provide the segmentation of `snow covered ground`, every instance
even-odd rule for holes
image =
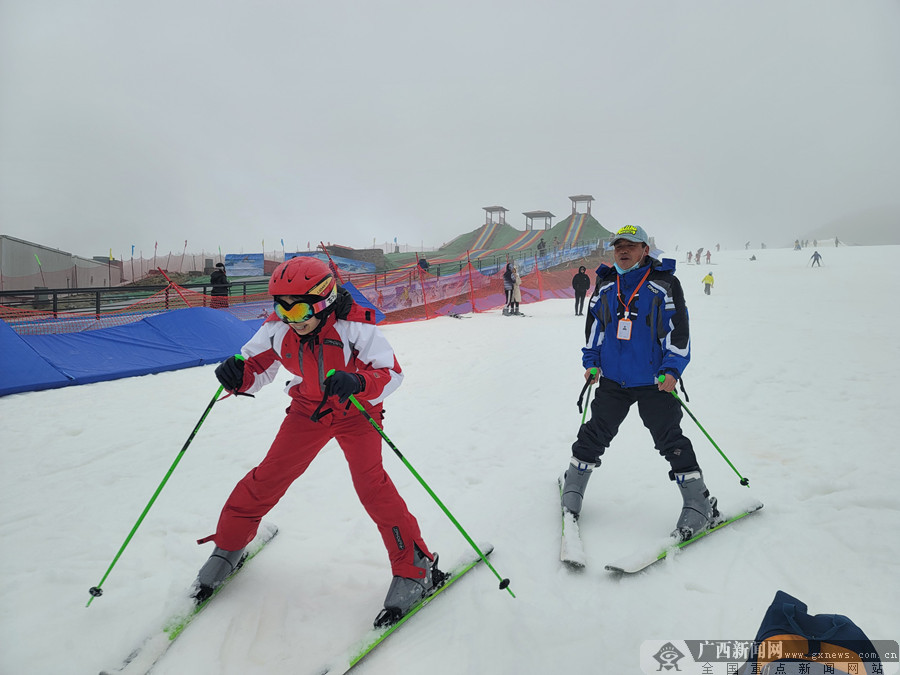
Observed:
[[[692,318],[693,360],[684,377],[692,411],[752,486],[748,491],[687,416],[684,424],[722,508],[754,496],[765,502],[765,510],[637,577],[616,578],[602,565],[671,531],[681,500],[634,409],[589,486],[581,524],[590,566],[581,574],[563,569],[558,561],[560,520],[557,481],[580,421],[576,404],[582,381],[583,324],[566,299],[523,306],[529,318],[503,317],[498,312],[386,327],[407,379],[388,401],[385,431],[476,541],[495,544],[492,563],[518,596],[512,599],[483,565],[406,626],[359,668],[359,673],[637,673],[644,640],[750,640],[778,588],[797,596],[815,613],[846,613],[874,639],[900,639],[900,489],[900,400],[895,382],[900,353],[897,299],[899,247],[822,248],[824,267],[808,268],[811,250],[724,251],[713,255],[714,265],[678,265]],[[214,530],[220,507],[237,480],[265,454],[288,400],[274,384],[255,398],[228,399],[215,406],[142,526],[104,584],[105,594],[86,609],[89,588],[98,582],[218,387],[211,367],[1,398],[2,468],[0,479],[4,573],[0,582],[0,673],[20,675],[90,674],[117,665],[144,636],[159,627],[177,595],[187,588],[212,547],[193,543]],[[368,630],[391,577],[380,538],[355,497],[340,450],[330,445],[269,516],[282,533],[175,643],[154,673],[310,674]],[[385,464],[416,515],[429,544],[447,563],[468,554],[468,544],[386,445]],[[700,280],[711,268],[717,281],[711,296],[704,296]]]

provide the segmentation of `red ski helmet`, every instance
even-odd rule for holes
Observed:
[[[277,267],[270,278],[268,289],[270,296],[301,296],[311,301],[316,313],[323,311],[332,305],[337,297],[337,284],[331,271],[326,263],[316,258],[304,256],[297,256],[286,261]]]

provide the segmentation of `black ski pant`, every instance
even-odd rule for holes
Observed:
[[[577,316],[583,313],[584,302],[586,294],[586,292],[575,291],[575,312]]]
[[[591,418],[579,428],[577,439],[572,447],[573,456],[582,461],[600,465],[601,457],[616,435],[632,404],[637,402],[639,415],[652,436],[655,448],[671,465],[670,478],[674,480],[674,473],[685,473],[700,470],[691,442],[682,432],[680,425],[683,415],[679,402],[671,393],[660,391],[655,385],[627,388],[610,379],[601,377],[596,387],[596,393],[591,404]]]

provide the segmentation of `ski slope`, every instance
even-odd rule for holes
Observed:
[[[405,373],[404,385],[387,401],[385,431],[475,540],[494,544],[492,563],[518,596],[501,591],[491,571],[482,565],[402,629],[357,669],[360,675],[417,672],[443,674],[639,673],[644,640],[751,639],[778,588],[805,600],[811,612],[847,614],[874,639],[900,639],[900,537],[900,398],[895,381],[900,354],[896,261],[900,247],[822,248],[824,267],[808,268],[811,250],[722,251],[707,265],[678,265],[691,316],[693,360],[685,374],[690,408],[751,485],[748,491],[688,417],[683,421],[720,508],[755,497],[766,509],[635,577],[617,578],[602,566],[669,533],[677,517],[681,500],[634,409],[590,483],[580,523],[589,567],[577,574],[560,566],[558,486],[580,418],[575,404],[583,381],[579,355],[585,333],[569,299],[522,306],[528,317],[504,317],[498,312],[385,327]],[[2,426],[0,501],[4,570],[0,584],[0,674],[88,674],[116,666],[145,635],[157,629],[212,549],[193,542],[214,531],[219,510],[235,483],[265,455],[288,401],[276,384],[252,398],[228,399],[216,404],[159,498],[89,609],[84,605],[218,387],[211,367],[0,398]],[[386,552],[353,492],[343,456],[330,444],[269,516],[281,533],[187,630],[153,671],[160,674],[312,674],[368,630],[390,581]],[[385,464],[418,519],[429,546],[449,564],[468,553],[469,545],[386,445]],[[700,280],[712,268],[717,283],[706,297]]]

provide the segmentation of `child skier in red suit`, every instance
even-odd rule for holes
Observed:
[[[379,424],[383,416],[382,401],[399,386],[403,375],[390,345],[375,325],[372,311],[353,304],[350,294],[339,287],[327,264],[313,257],[295,257],[278,266],[269,281],[269,292],[274,298],[274,311],[241,351],[242,359],[233,356],[217,367],[216,376],[225,389],[236,394],[251,394],[273,381],[282,366],[293,375],[286,389],[292,400],[286,416],[264,460],[238,483],[222,509],[215,535],[209,537],[217,547],[201,570],[196,584],[198,597],[210,594],[234,570],[262,520],[330,439],[335,438],[345,454],[358,498],[381,533],[391,564],[393,579],[375,626],[389,625],[400,619],[442,576],[416,522],[382,465],[382,439],[376,429],[347,401],[352,394]],[[326,378],[331,368],[337,372]]]

